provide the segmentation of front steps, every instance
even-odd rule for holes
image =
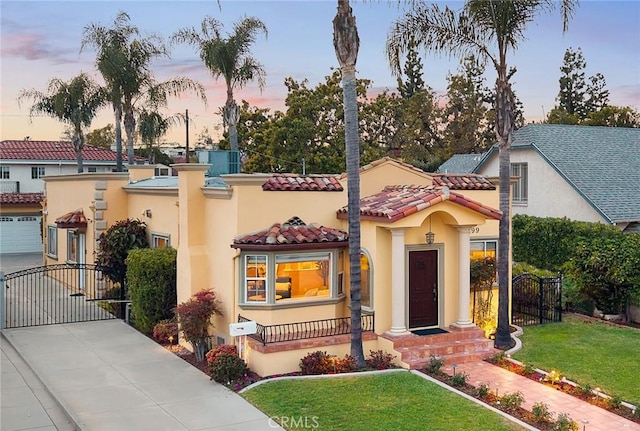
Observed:
[[[476,327],[468,328],[460,328],[449,326],[448,333],[420,336],[413,334],[397,336],[382,335],[393,342],[394,350],[400,354],[400,360],[412,369],[424,368],[429,362],[431,355],[444,359],[446,365],[478,361],[491,357],[500,351],[494,349],[494,341],[484,337],[484,331]]]

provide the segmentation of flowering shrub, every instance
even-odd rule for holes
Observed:
[[[241,380],[248,375],[249,370],[244,360],[236,355],[227,353],[220,353],[210,365],[211,375],[211,379],[217,382],[225,385],[232,386],[237,382]]]
[[[216,294],[212,288],[195,293],[189,300],[178,305],[175,309],[175,313],[183,335],[186,340],[192,344],[198,360],[204,360],[204,355],[206,347],[205,341],[209,334],[209,327],[212,326],[211,319],[214,315],[222,315],[222,309],[221,302],[216,298]]]
[[[357,370],[357,364],[355,358],[349,355],[345,355],[342,359],[335,356],[329,355],[325,352],[320,351],[316,351],[308,354],[300,360],[300,365],[301,373],[304,375],[309,375],[330,374],[352,372]]]
[[[233,345],[225,344],[221,344],[216,346],[208,352],[207,351],[206,357],[207,363],[211,365],[217,358],[220,355],[224,353],[233,355],[238,356],[237,346]]]

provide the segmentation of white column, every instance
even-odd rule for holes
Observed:
[[[404,237],[405,229],[400,228],[398,229],[390,229],[392,238],[391,253],[392,251],[391,262],[392,266],[391,283],[392,296],[391,300],[392,310],[392,319],[389,335],[402,335],[408,333],[405,323],[406,294],[405,293],[405,257],[404,248],[405,242]]]
[[[471,327],[475,326],[470,319],[470,228],[473,226],[458,226],[458,264],[459,272],[458,276],[459,292],[458,318],[455,324],[458,327]]]

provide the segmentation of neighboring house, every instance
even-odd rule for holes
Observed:
[[[519,129],[514,133],[511,151],[511,175],[517,179],[513,186],[512,195],[513,214],[522,214],[539,217],[564,217],[574,220],[612,224],[624,231],[640,231],[640,170],[640,128],[578,126],[545,124],[530,124]],[[461,172],[472,172],[490,176],[497,176],[499,167],[498,148],[494,145],[474,167]]]
[[[47,264],[85,261],[90,264],[95,258],[97,237],[116,222],[127,218],[144,220],[152,246],[177,248],[177,302],[184,302],[201,289],[214,288],[223,304],[224,315],[213,318],[212,334],[217,343],[242,343],[230,336],[229,323],[247,320],[258,322],[258,333],[247,339],[246,359],[253,370],[261,375],[298,371],[299,360],[309,352],[320,350],[341,356],[349,353],[349,278],[346,175],[240,174],[206,177],[207,164],[174,164],[178,177],[153,177],[153,167],[131,166],[129,173],[73,174],[46,178],[46,243],[58,246],[44,250]],[[380,349],[397,355],[398,364],[407,367],[425,366],[431,354],[446,356],[448,361],[461,362],[493,355],[493,344],[473,322],[469,273],[471,256],[495,256],[498,238],[498,192],[494,183],[479,175],[430,174],[387,157],[361,168],[361,256],[364,353]],[[418,336],[411,332],[420,329],[435,333],[445,329],[449,334]],[[100,292],[86,292],[89,297]]]
[[[468,154],[456,154],[439,166],[437,173],[471,173],[485,155],[486,153],[479,154],[473,153]]]
[[[41,223],[42,211],[40,204],[45,187],[43,177],[53,175],[63,175],[77,172],[77,156],[70,141],[60,141],[5,140],[0,142],[0,192],[1,196],[0,217],[0,253],[42,252],[43,248]],[[110,150],[86,145],[82,152],[85,172],[96,173],[112,172],[116,167],[116,153]]]

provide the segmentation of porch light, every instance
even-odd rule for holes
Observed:
[[[431,226],[431,216],[429,216],[429,223],[430,225],[429,230],[425,235],[427,244],[430,245],[434,243],[435,235],[432,231]]]

